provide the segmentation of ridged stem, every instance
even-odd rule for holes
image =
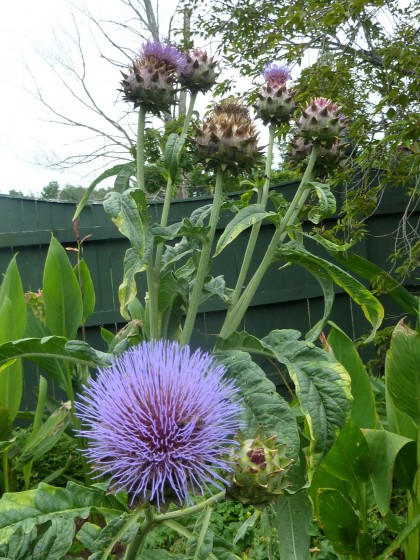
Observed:
[[[172,196],[173,184],[171,178],[168,177],[164,202],[162,212],[160,224],[162,227],[166,227],[168,222],[170,207]],[[191,94],[191,96],[188,110],[186,114],[180,138],[186,138],[195,103],[197,96],[197,92]],[[161,263],[164,247],[164,241],[157,246],[155,262],[155,277],[158,282],[160,277]]]
[[[144,509],[145,517],[144,521],[140,527],[134,539],[128,547],[123,560],[137,560],[140,556],[142,550],[147,536],[154,523],[154,518],[153,513],[150,507],[147,507]]]
[[[310,192],[306,184],[313,179],[313,171],[319,150],[319,146],[315,144],[312,149],[311,155],[306,169],[296,193],[281,223],[277,229],[258,268],[241,296],[234,307],[232,307],[226,318],[219,335],[222,338],[226,338],[232,334],[238,327],[246,312],[258,288],[265,273],[272,262],[275,251],[287,235],[287,230],[296,220]]]
[[[159,334],[158,323],[158,306],[157,285],[155,281],[155,277],[153,265],[153,256],[152,254],[150,260],[146,267],[148,299],[149,323],[150,329],[149,336],[151,340],[158,339]],[[146,114],[146,109],[142,103],[139,108],[137,134],[136,174],[137,184],[138,188],[146,192],[145,183],[144,164],[145,166],[144,150],[145,146],[144,141]],[[144,228],[148,228],[148,214],[140,216]]]
[[[160,514],[155,516],[154,521],[156,523],[177,519],[198,513],[207,508],[225,499],[226,494],[225,490],[216,494],[204,501],[196,505],[183,509],[170,512],[164,514]]]
[[[232,307],[236,304],[240,296],[245,283],[249,268],[254,252],[261,225],[261,221],[252,226],[250,235],[240,271],[232,297],[231,302]],[[260,198],[259,203],[265,207],[268,199],[272,170],[273,148],[274,144],[276,129],[272,124],[269,130],[269,139],[265,171],[266,178]]]
[[[206,239],[203,243],[201,254],[197,270],[196,279],[190,301],[180,341],[181,345],[188,344],[192,334],[201,296],[209,261],[215,233],[219,217],[222,199],[223,179],[223,172],[219,170],[216,176],[216,181],[212,208],[209,225],[210,230]]]
[[[34,439],[40,428],[42,424],[42,420],[47,394],[48,384],[46,378],[41,375],[39,379],[39,384],[37,404],[33,423],[31,435],[28,439],[28,444]],[[30,481],[33,463],[33,459],[29,463],[25,464],[22,469],[25,486],[25,490],[28,490],[30,486]]]

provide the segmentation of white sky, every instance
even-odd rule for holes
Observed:
[[[10,189],[20,190],[26,193],[38,193],[51,181],[58,181],[62,187],[67,183],[86,186],[101,172],[98,168],[98,162],[90,166],[79,166],[72,170],[62,171],[46,168],[48,154],[56,153],[62,156],[79,154],[82,150],[89,153],[89,142],[80,143],[87,135],[80,130],[50,123],[52,116],[34,96],[35,85],[27,68],[29,68],[42,92],[55,108],[75,119],[90,119],[71,98],[71,94],[65,91],[65,87],[54,79],[51,71],[36,53],[36,49],[46,52],[53,50],[58,38],[66,49],[69,41],[65,33],[73,34],[72,5],[78,20],[82,21],[81,27],[88,78],[88,83],[101,107],[114,118],[118,119],[126,105],[118,101],[117,91],[121,77],[117,68],[100,58],[98,47],[90,34],[93,26],[81,18],[76,9],[84,5],[98,18],[122,21],[124,6],[120,0],[0,0],[0,70],[1,74],[0,99],[0,193],[8,193]],[[176,0],[160,0],[161,28],[164,32],[176,4]],[[112,35],[121,44],[125,44],[123,37]],[[141,45],[140,39],[138,44],[131,44],[136,51]],[[406,5],[409,0],[400,0],[400,6]]]
[[[117,0],[0,0],[0,71],[2,77],[0,91],[0,150],[1,158],[0,193],[8,193],[10,189],[39,193],[48,182],[56,180],[63,186],[67,183],[86,186],[99,174],[93,171],[98,164],[85,167],[81,166],[64,172],[46,167],[47,154],[56,153],[63,155],[80,154],[80,141],[87,135],[79,130],[50,123],[51,116],[46,109],[33,95],[36,88],[27,68],[28,66],[42,92],[48,99],[53,107],[61,109],[76,119],[83,119],[83,114],[71,112],[77,106],[66,93],[63,86],[53,79],[51,72],[36,53],[36,49],[47,52],[54,48],[56,35],[67,46],[68,40],[60,29],[69,30],[69,34],[73,34],[72,5],[76,10],[84,4],[99,17],[121,20],[123,5]],[[104,110],[113,112],[115,116],[120,114],[122,103],[114,105],[118,97],[117,91],[121,77],[117,68],[100,59],[98,48],[89,34],[89,26],[82,23],[82,37],[86,46],[87,68],[91,87]],[[171,0],[161,0],[160,5],[171,7],[176,4]],[[161,8],[162,13],[166,16],[170,10]],[[140,42],[134,48],[140,47]]]

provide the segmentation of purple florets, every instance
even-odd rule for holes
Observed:
[[[280,66],[274,63],[269,63],[263,67],[263,76],[267,83],[272,87],[283,85],[291,76],[290,69],[286,66]]]
[[[172,493],[181,503],[190,502],[188,491],[193,490],[202,493],[211,485],[222,488],[225,483],[223,471],[232,471],[227,455],[229,446],[235,443],[233,437],[240,427],[241,406],[237,401],[237,392],[232,382],[223,380],[225,366],[217,365],[210,354],[198,350],[192,353],[188,346],[181,347],[177,342],[159,341],[144,343],[126,352],[114,361],[111,367],[100,371],[97,380],[91,380],[85,394],[76,405],[77,414],[86,429],[79,433],[90,442],[85,454],[96,471],[109,476],[114,490],[127,490],[132,503],[137,498],[156,502],[159,508]]]
[[[181,73],[185,68],[187,63],[187,59],[186,55],[178,50],[175,46],[168,44],[163,44],[157,40],[145,42],[140,53],[141,58],[153,57],[169,66],[172,66],[176,72]]]

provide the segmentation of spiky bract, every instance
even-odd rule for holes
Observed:
[[[258,145],[258,135],[255,125],[250,118],[248,109],[232,98],[215,106],[213,113],[204,121],[202,129],[196,128],[195,149],[197,157],[202,160],[207,169],[218,170],[227,170],[234,174],[251,171],[260,156],[260,149]]]
[[[180,82],[183,87],[193,93],[201,92],[205,93],[211,89],[216,82],[217,74],[216,63],[212,57],[209,57],[206,51],[196,49],[191,53],[186,55],[186,65],[180,75]]]
[[[340,138],[334,141],[330,146],[320,146],[317,159],[314,168],[317,175],[321,176],[325,176],[336,168],[339,163],[343,160],[345,156],[343,152],[348,145]],[[309,156],[313,147],[313,143],[299,136],[295,136],[291,141],[288,152],[288,157],[287,159],[297,165],[306,160]]]
[[[306,107],[301,109],[301,114],[297,121],[297,125],[300,131],[300,135],[311,142],[321,143],[328,147],[332,145],[343,133],[346,120],[344,116],[341,112],[341,108],[335,103],[328,99],[320,97],[311,100]]]
[[[232,381],[224,381],[225,367],[216,364],[210,354],[199,351],[192,352],[188,346],[181,347],[177,342],[157,341],[143,343],[118,357],[109,368],[101,371],[96,380],[91,380],[75,409],[85,428],[79,433],[89,441],[85,454],[99,475],[103,474],[110,478],[111,489],[128,491],[131,502],[149,500],[160,505],[172,497],[182,504],[191,501],[190,492],[203,492],[213,485],[222,489],[225,484],[224,476],[231,468],[228,457],[228,449],[234,442],[233,438],[239,427],[241,410]]]
[[[140,58],[133,63],[129,74],[123,73],[122,88],[124,95],[124,100],[134,103],[134,108],[142,105],[149,111],[158,116],[168,111],[173,103],[176,91],[175,86],[175,81],[178,73],[184,70],[186,63],[186,57],[173,46],[163,44],[158,41],[153,41],[145,44],[140,53]]]
[[[240,438],[240,448],[235,451],[234,458],[236,466],[231,486],[228,491],[229,495],[247,505],[253,505],[259,507],[263,507],[274,500],[278,495],[282,494],[289,483],[284,477],[286,472],[292,461],[285,456],[287,445],[280,445],[276,443],[276,437],[265,438],[260,429],[254,438],[248,439]]]
[[[288,123],[295,107],[294,98],[294,91],[286,86],[286,82],[290,77],[290,71],[288,67],[271,63],[265,66],[263,70],[263,76],[266,82],[257,96],[257,100],[254,106],[257,117],[261,119],[265,125],[269,124],[277,126],[284,123]]]

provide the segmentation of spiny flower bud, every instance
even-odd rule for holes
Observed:
[[[335,169],[340,161],[344,158],[343,150],[348,144],[344,142],[339,138],[334,141],[329,147],[321,145],[315,165],[315,170],[319,176],[324,176]],[[288,153],[288,160],[298,165],[301,162],[308,158],[311,152],[313,145],[311,142],[299,136],[295,136],[290,143]]]
[[[320,97],[312,99],[305,108],[301,110],[301,115],[297,121],[297,125],[303,138],[316,143],[322,143],[326,146],[330,146],[342,135],[346,120],[339,106],[328,99]]]
[[[279,66],[275,64],[267,64],[263,70],[263,76],[266,82],[258,94],[258,98],[254,106],[257,117],[262,119],[264,124],[279,125],[283,123],[288,123],[295,107],[294,100],[294,91],[286,87],[286,82],[290,77],[290,70],[285,66]]]
[[[208,56],[207,52],[196,49],[191,53],[186,55],[186,65],[180,76],[180,82],[183,87],[193,93],[201,92],[205,93],[211,89],[215,83],[217,76],[216,63],[213,58]]]
[[[258,136],[255,125],[250,118],[248,109],[232,98],[230,98],[215,107],[213,114],[204,121],[202,129],[196,128],[195,149],[197,157],[202,160],[207,169],[220,170],[228,170],[234,174],[252,169],[260,155],[260,149],[258,145]]]
[[[125,101],[133,102],[135,108],[142,105],[149,111],[158,116],[162,113],[167,112],[174,101],[176,75],[184,69],[186,62],[186,57],[171,45],[165,45],[157,41],[145,43],[141,51],[140,58],[133,63],[129,74],[122,74],[124,78],[121,83]]]
[[[260,429],[254,439],[240,439],[240,449],[235,450],[234,457],[234,472],[232,484],[228,490],[228,494],[246,505],[263,506],[272,501],[279,495],[283,493],[284,489],[289,485],[284,476],[292,461],[285,456],[286,445],[277,445],[275,436],[265,439]]]

